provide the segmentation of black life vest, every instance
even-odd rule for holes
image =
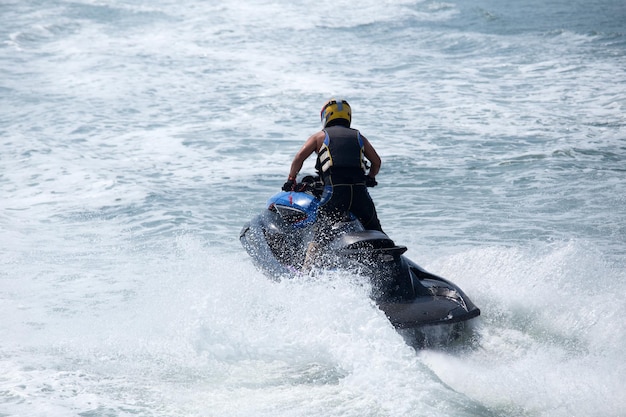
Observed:
[[[358,130],[340,126],[333,126],[324,128],[325,136],[323,144],[318,154],[316,167],[321,176],[325,178],[330,175],[341,173],[342,177],[347,174],[356,178],[361,178],[365,173],[365,168],[363,156],[364,148],[364,142]]]

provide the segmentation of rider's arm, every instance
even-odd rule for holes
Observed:
[[[318,150],[320,145],[324,138],[324,131],[315,134],[309,137],[305,143],[295,156],[292,162],[289,174],[289,179],[295,179],[297,175],[302,167],[304,162],[313,152]]]
[[[368,175],[373,178],[377,175],[380,169],[381,165],[381,159],[376,151],[369,141],[364,137],[362,137],[364,142],[364,154],[366,158],[370,161],[371,165]]]

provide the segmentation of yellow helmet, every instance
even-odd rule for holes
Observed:
[[[334,120],[341,119],[348,121],[348,127],[351,123],[351,108],[346,100],[332,98],[328,101],[323,106],[320,114],[323,127],[326,127],[328,123]]]

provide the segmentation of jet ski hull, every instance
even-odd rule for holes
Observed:
[[[364,230],[357,220],[351,218],[336,227],[336,235],[324,248],[325,267],[334,268],[355,268],[372,282],[372,298],[397,329],[422,330],[428,327],[446,327],[457,330],[465,326],[459,325],[480,315],[480,310],[458,286],[445,279],[426,271],[404,255],[405,247],[397,245],[383,232]],[[240,234],[240,241],[252,259],[253,263],[271,279],[276,280],[294,277],[301,273],[307,247],[313,236],[312,230],[314,211],[315,197],[307,193],[278,193],[268,201],[267,208],[244,226]]]

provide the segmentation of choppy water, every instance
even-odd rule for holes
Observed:
[[[625,380],[626,327],[622,314],[626,306],[626,6],[622,0],[497,2],[493,1],[228,1],[4,1],[0,6],[0,416],[44,416],[626,416]],[[342,95],[352,103],[355,126],[365,133],[384,159],[378,187],[372,190],[384,228],[422,266],[459,284],[482,309],[476,340],[464,347],[415,351],[408,347],[351,277],[338,275],[312,282],[270,282],[254,269],[238,241],[239,229],[284,182],[292,156],[307,137],[318,129],[317,110],[330,95]]]

